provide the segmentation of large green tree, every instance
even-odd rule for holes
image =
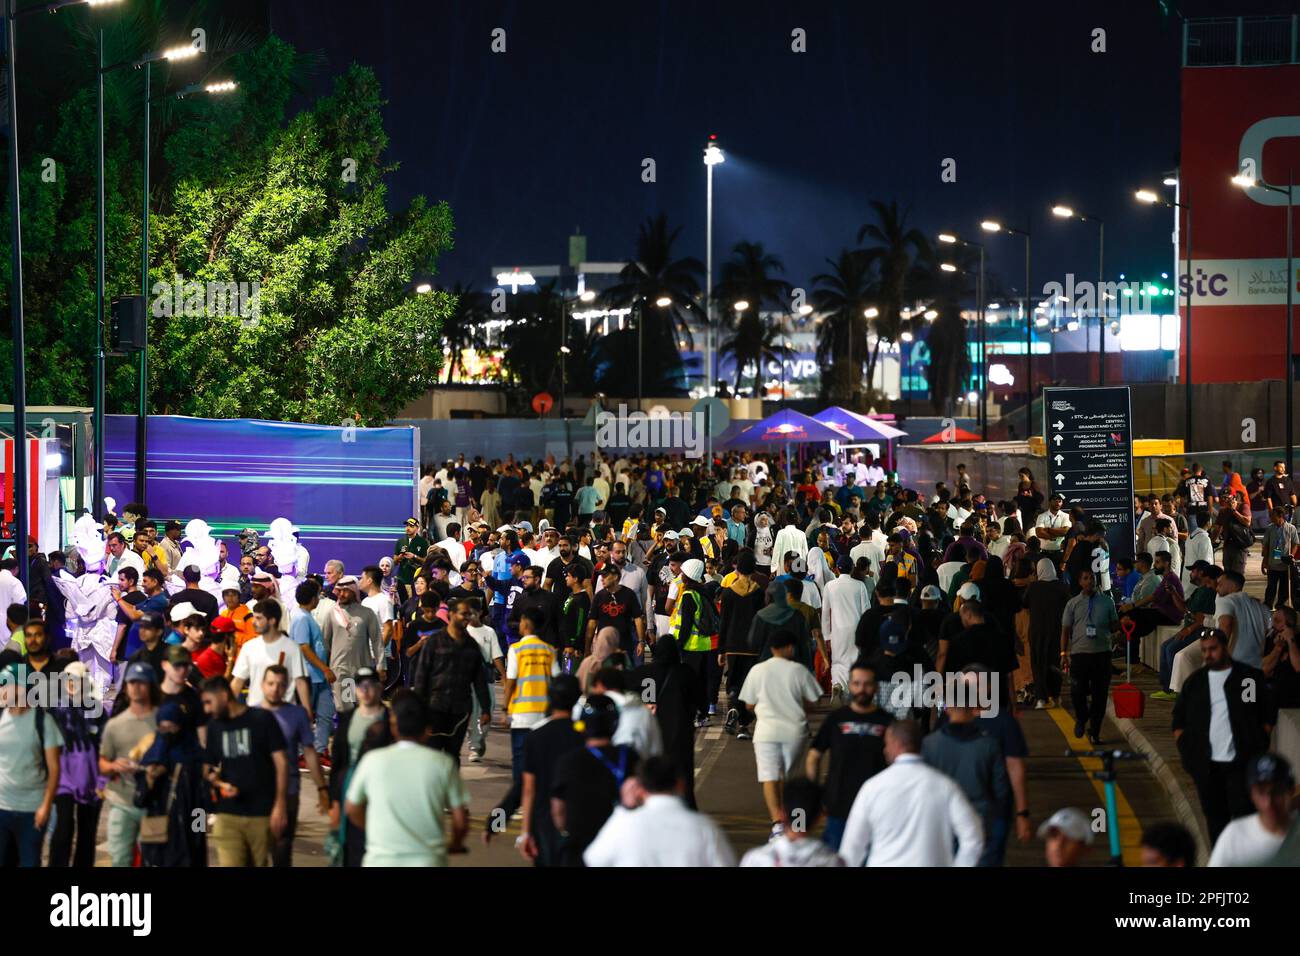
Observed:
[[[332,92],[295,116],[287,116],[290,101],[300,91],[305,59],[274,36],[230,57],[213,35],[208,76],[238,81],[238,91],[223,97],[193,96],[155,111],[150,234],[150,386],[152,411],[215,417],[259,417],[300,421],[381,423],[437,382],[443,346],[439,325],[454,307],[454,297],[442,291],[415,295],[412,280],[434,272],[438,254],[450,247],[453,223],[448,207],[418,197],[403,209],[389,210],[385,178],[396,166],[385,157],[388,143],[380,118],[384,100],[373,72],[355,65],[335,80]],[[40,148],[24,152],[24,229],[30,402],[83,404],[89,396],[94,335],[94,97],[84,89],[44,108],[57,122],[37,136]],[[111,74],[107,94],[107,289],[109,296],[140,292],[141,73],[129,70]],[[192,297],[194,283],[235,283],[256,294],[256,317],[226,315],[205,295]],[[149,34],[153,20],[122,24],[108,39],[110,62],[136,57],[168,38]],[[134,360],[109,359],[108,411],[131,411],[136,387]],[[48,152],[62,174],[53,183],[41,182],[40,154]],[[155,97],[180,81],[161,69],[155,71]],[[182,314],[177,316],[172,286],[182,276]]]

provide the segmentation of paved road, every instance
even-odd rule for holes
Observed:
[[[700,808],[721,823],[738,855],[766,840],[769,825],[755,771],[752,745],[723,733],[720,720],[698,734],[696,750],[696,787]],[[1072,804],[1091,814],[1104,806],[1101,784],[1089,777],[1100,766],[1097,760],[1065,754],[1087,749],[1087,741],[1073,739],[1071,715],[1061,708],[1049,711],[1023,710],[1020,715],[1031,753],[1028,762],[1029,803],[1035,827],[1054,810]],[[508,731],[494,725],[485,759],[478,763],[462,762],[462,772],[470,791],[473,830],[469,854],[452,858],[452,866],[528,866],[512,848],[520,823],[511,820],[507,832],[485,846],[481,839],[484,820],[510,786],[510,756]],[[1140,764],[1122,766],[1118,801],[1125,863],[1135,865],[1137,841],[1141,828],[1156,821],[1175,819],[1161,788]],[[303,807],[295,850],[295,866],[326,866],[323,846],[327,821],[312,808]],[[1036,838],[1023,845],[1011,842],[1006,863],[1012,866],[1040,866],[1043,860],[1041,841]],[[1098,833],[1088,856],[1089,864],[1104,865],[1109,856],[1105,833]],[[1102,733],[1105,743],[1123,747],[1123,738],[1109,720]],[[813,721],[814,728],[830,708],[824,701]],[[101,866],[107,863],[103,850],[104,831],[101,824]],[[304,791],[310,793],[310,782],[304,779]]]

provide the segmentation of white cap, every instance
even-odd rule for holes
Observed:
[[[698,559],[693,558],[683,562],[681,568],[682,574],[686,577],[695,582],[701,581],[704,571],[704,563]]]
[[[694,531],[689,527],[683,529],[678,533],[679,537],[687,537],[694,538],[695,536]]]
[[[496,529],[496,533],[503,533],[509,531],[514,530],[512,526],[508,524],[504,524]]]
[[[702,515],[698,515],[690,522],[694,525],[701,526],[707,526],[709,523],[709,518]]]
[[[1066,807],[1057,811],[1038,828],[1037,835],[1041,838],[1045,838],[1051,830],[1057,830],[1070,839],[1089,845],[1094,837],[1088,816],[1080,809],[1073,807]]]
[[[961,585],[956,596],[960,598],[964,601],[973,599],[978,600],[981,593],[978,585],[973,582],[967,581]]]
[[[191,603],[187,601],[176,604],[173,608],[170,614],[170,619],[174,622],[178,623],[194,616],[202,616],[202,613]]]
[[[670,530],[663,533],[663,537],[666,541],[668,539],[677,540],[679,536],[677,532]]]

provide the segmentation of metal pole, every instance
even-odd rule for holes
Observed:
[[[642,306],[637,317],[637,411],[642,411],[643,387],[643,373],[642,369],[644,307]],[[638,300],[633,303],[636,306]]]
[[[1099,345],[1100,355],[1098,384],[1104,387],[1106,379],[1106,343],[1105,339],[1107,314],[1105,299],[1104,278],[1104,222],[1099,221],[1099,276],[1098,289],[1100,314],[1099,329]]]
[[[714,393],[714,382],[712,356],[712,266],[713,244],[712,236],[713,228],[713,165],[706,162],[706,291],[705,302],[706,318],[704,359],[705,367],[706,397],[712,397]],[[712,468],[712,435],[706,431],[706,452],[708,468]]]
[[[985,253],[982,243],[979,247],[980,265],[977,294],[978,343],[980,350],[980,413],[981,435],[983,441],[988,441],[988,419],[987,400],[988,372],[985,306]]]
[[[23,281],[21,247],[20,186],[16,97],[15,42],[16,0],[9,0],[7,7],[6,30],[7,53],[6,62],[8,101],[10,190],[12,198],[11,229],[11,267],[12,273],[11,302],[13,365],[13,415],[14,475],[13,490],[15,555],[18,565],[18,577],[26,589],[28,581],[27,539],[28,535],[25,364],[25,338],[23,304]]]
[[[1031,240],[1028,220],[1025,235],[1025,285],[1026,321],[1027,396],[1026,417],[1026,437],[1032,433],[1033,377],[1033,353],[1032,349],[1033,339],[1034,311],[1030,284],[1031,278]]]
[[[148,358],[149,248],[149,205],[151,117],[150,113],[151,63],[146,61],[144,65],[144,118],[142,232],[141,291],[145,304],[145,340],[139,354],[138,377],[138,407],[135,440],[135,497],[138,502],[145,502],[147,489],[147,427],[148,405]]]
[[[1192,212],[1190,207],[1185,207],[1187,219],[1187,257],[1185,269],[1186,293],[1185,332],[1185,453],[1189,453],[1193,450],[1192,413],[1192,294],[1191,271],[1193,249],[1192,242]]]
[[[1291,476],[1294,452],[1293,425],[1294,338],[1293,321],[1293,293],[1295,282],[1293,262],[1293,235],[1294,169],[1289,171],[1288,188],[1288,204],[1286,210],[1287,223],[1286,232],[1287,260],[1286,346],[1285,385],[1286,415],[1286,462],[1287,474]]]
[[[104,512],[105,483],[104,466],[104,448],[106,440],[104,424],[105,382],[106,371],[105,364],[104,306],[105,302],[105,234],[104,113],[104,52],[103,29],[97,31],[97,187],[96,298],[96,347],[93,389],[93,433],[95,460],[93,482],[92,515],[102,519]]]

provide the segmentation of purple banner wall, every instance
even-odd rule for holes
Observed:
[[[250,526],[265,535],[271,520],[286,516],[301,529],[300,541],[311,552],[310,571],[321,573],[326,559],[341,559],[351,574],[391,553],[406,519],[414,515],[419,456],[418,431],[410,427],[348,428],[241,419],[217,420],[169,416],[149,416],[147,498],[150,517],[158,521],[203,518],[230,547],[233,560],[239,555],[235,532]],[[115,499],[118,511],[134,498],[135,417],[111,414],[106,420],[106,495]]]

